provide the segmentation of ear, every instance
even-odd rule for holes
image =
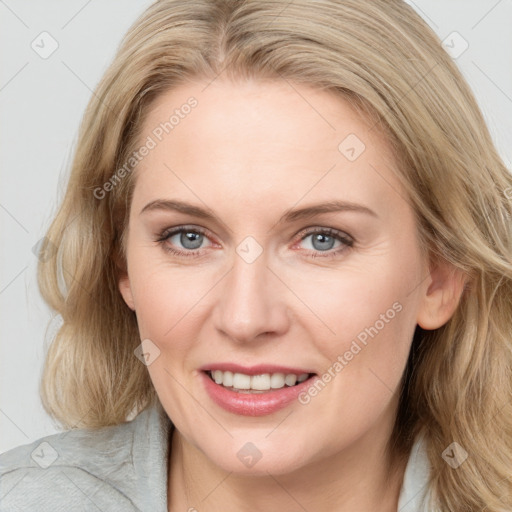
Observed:
[[[119,280],[118,284],[119,290],[125,302],[131,310],[135,311],[135,306],[129,278],[126,272]]]
[[[430,283],[425,291],[418,311],[417,324],[422,328],[426,330],[431,330],[436,329],[447,323],[454,313],[459,303],[464,289],[466,278],[464,274],[447,261],[441,261],[439,260],[432,263],[430,267]]]

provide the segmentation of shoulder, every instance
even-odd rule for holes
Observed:
[[[0,511],[36,510],[41,512],[63,510],[122,510],[127,511],[150,510],[165,510],[167,490],[167,456],[170,422],[161,406],[143,410],[134,420],[119,425],[94,429],[77,429],[44,437],[29,444],[17,447],[0,455]]]
[[[412,448],[406,468],[399,499],[398,510],[401,512],[432,512],[431,497],[429,488],[431,467],[427,454],[427,442],[424,436],[419,435],[415,441]]]

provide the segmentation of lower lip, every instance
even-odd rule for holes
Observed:
[[[298,395],[312,385],[315,377],[311,377],[305,381],[297,385],[260,393],[248,393],[232,391],[216,383],[204,372],[200,372],[206,390],[211,399],[218,405],[229,412],[236,414],[247,416],[261,416],[271,414],[287,406],[297,399]]]

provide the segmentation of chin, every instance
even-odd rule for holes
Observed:
[[[271,442],[270,440],[250,441],[250,433],[241,440],[231,439],[228,445],[217,444],[215,448],[203,450],[199,445],[199,447],[212,463],[225,471],[241,475],[260,476],[287,474],[302,468],[307,463],[304,452],[299,446],[287,445],[285,452],[281,441]],[[257,435],[252,439],[258,439]]]

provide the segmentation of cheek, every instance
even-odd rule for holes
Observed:
[[[406,297],[410,290],[400,271],[389,268],[387,272],[374,272],[339,280],[336,285],[323,286],[323,292],[315,295],[316,301],[311,306],[335,334],[323,329],[324,334],[315,338],[316,349],[321,352],[326,363],[320,378],[326,383],[325,388],[317,394],[322,396],[310,395],[312,401],[318,400],[318,408],[321,403],[329,404],[325,417],[325,424],[332,424],[334,429],[342,428],[352,436],[368,428],[387,410],[392,400],[398,399],[396,394],[406,363],[416,323],[414,298]]]
[[[302,322],[308,322],[310,331],[314,323],[317,334],[316,343],[321,345],[321,351],[333,361],[338,355],[350,349],[352,341],[358,340],[362,346],[370,340],[378,336],[382,345],[386,343],[395,345],[402,340],[408,341],[404,328],[415,324],[415,318],[412,312],[411,298],[407,296],[410,290],[408,274],[414,271],[413,265],[394,265],[391,261],[388,265],[374,265],[364,269],[351,270],[346,268],[334,274],[326,271],[296,282],[294,290],[308,308],[300,317]]]
[[[332,406],[332,420],[348,414],[358,421],[371,421],[372,414],[380,414],[397,389],[405,368],[416,323],[417,298],[411,291],[411,285],[421,273],[412,250],[408,259],[399,259],[397,252],[390,251],[379,263],[356,269],[345,268],[335,280],[326,275],[315,280],[315,292],[308,296],[313,297],[308,305],[322,321],[319,333],[314,339],[315,347],[323,356],[325,367],[321,376],[327,384],[326,396],[331,395],[328,401]],[[303,287],[297,294],[305,294],[312,283],[304,281]],[[318,326],[318,320],[312,316],[309,332],[313,322]],[[361,403],[365,403],[369,406],[361,409]]]
[[[175,333],[185,326],[196,325],[198,318],[206,303],[204,299],[211,286],[211,280],[212,276],[191,267],[187,269],[160,263],[152,263],[149,258],[140,258],[140,265],[134,265],[130,277],[135,303],[137,317],[141,338],[153,339],[158,343],[168,343],[172,338],[178,345],[183,337],[176,338]]]

